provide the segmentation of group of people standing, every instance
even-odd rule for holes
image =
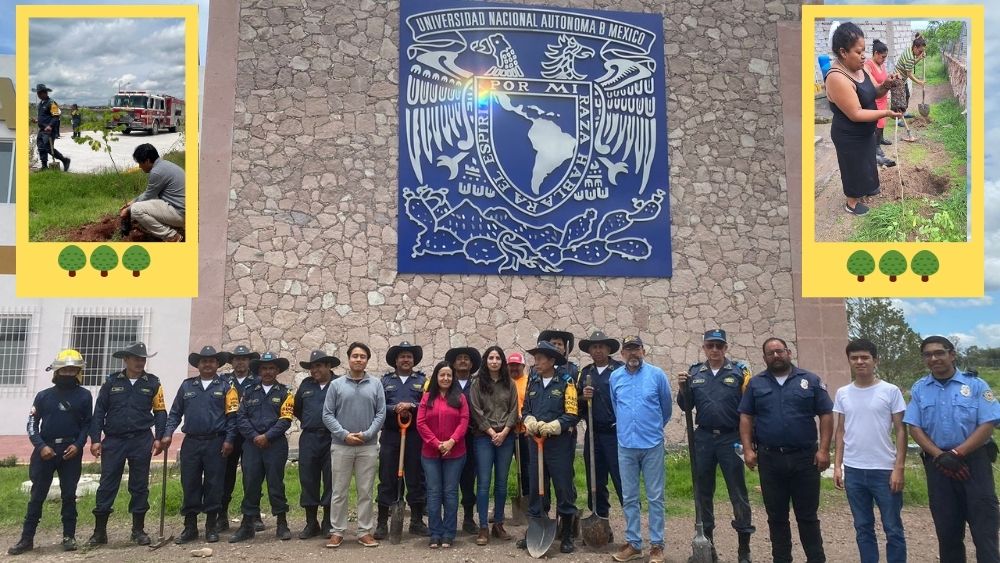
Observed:
[[[158,377],[145,371],[147,348],[140,342],[115,352],[125,368],[106,377],[93,406],[90,392],[81,386],[84,360],[76,350],[63,350],[51,365],[55,386],[38,393],[29,416],[28,435],[35,447],[29,468],[33,486],[21,538],[7,553],[14,555],[31,550],[44,499],[56,473],[62,489],[63,549],[76,550],[76,490],[85,442],[102,462],[91,548],[108,542],[107,525],[127,462],[133,543],[150,544],[144,528],[151,457],[166,452],[178,427],[185,435],[180,464],[184,528],[175,543],[185,544],[199,539],[199,514],[206,514],[204,540],[215,543],[229,526],[229,508],[239,466],[243,474],[242,521],[229,542],[247,541],[264,528],[259,506],[265,481],[278,539],[291,540],[284,481],[292,419],[300,420],[298,473],[306,522],[298,538],[325,537],[328,549],[342,546],[348,525],[348,492],[353,477],[357,492],[357,542],[371,548],[386,536],[391,507],[405,500],[410,508],[410,534],[429,537],[430,549],[451,548],[457,535],[460,492],[464,532],[476,535],[476,545],[512,538],[505,528],[508,472],[516,462],[531,518],[543,518],[555,504],[560,552],[573,553],[577,514],[574,466],[579,418],[591,410],[594,466],[587,465],[587,481],[597,480],[586,503],[598,517],[609,517],[609,478],[625,514],[625,540],[612,557],[617,561],[644,559],[639,480],[644,482],[648,512],[649,562],[664,561],[664,427],[672,415],[672,391],[665,371],[646,362],[643,339],[631,335],[619,341],[597,331],[578,344],[594,360],[581,370],[566,359],[575,344],[571,332],[542,331],[527,373],[523,354],[491,346],[483,354],[471,347],[451,348],[428,376],[414,369],[423,359],[422,347],[404,341],[388,350],[385,361],[395,369],[379,378],[367,372],[371,349],[358,341],[347,346],[348,373],[333,375],[341,360],[319,349],[299,365],[311,374],[294,390],[276,380],[291,362],[270,352],[260,355],[243,346],[224,353],[207,346],[187,359],[199,373],[181,383],[168,413]],[[747,364],[729,358],[726,332],[718,328],[703,334],[704,359],[679,375],[678,406],[696,412],[693,448],[696,499],[708,539],[715,540],[714,499],[716,468],[721,467],[733,509],[739,563],[749,563],[752,522],[743,467],[759,471],[774,562],[792,562],[789,508],[793,507],[807,562],[826,561],[818,515],[821,472],[830,466],[830,443],[836,435],[835,485],[847,491],[862,563],[879,561],[872,506],[878,505],[888,540],[887,557],[892,562],[907,560],[901,513],[906,451],[905,425],[921,449],[942,562],[965,561],[964,530],[969,523],[979,562],[999,562],[1000,517],[991,469],[998,453],[991,432],[1000,425],[1000,406],[988,385],[971,372],[957,370],[953,343],[936,335],[922,341],[921,352],[930,373],[913,385],[908,406],[898,388],[877,378],[878,349],[868,340],[852,340],[845,349],[854,379],[831,399],[820,376],[793,364],[786,341],[772,336],[762,343],[765,370],[753,376]],[[228,362],[232,372],[218,372]]]

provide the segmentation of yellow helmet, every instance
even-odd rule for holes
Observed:
[[[77,382],[82,383],[83,379],[83,369],[86,365],[83,357],[80,352],[74,349],[66,349],[58,353],[56,358],[45,371],[54,371],[53,378],[54,380],[60,369],[67,367],[79,367],[80,369],[76,376]]]

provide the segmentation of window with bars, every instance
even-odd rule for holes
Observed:
[[[114,351],[124,348],[133,342],[144,340],[144,318],[142,314],[113,316],[101,315],[72,315],[70,339],[70,347],[80,351],[86,362],[83,385],[88,386],[100,386],[108,374],[123,369],[123,360],[111,357]]]
[[[14,151],[14,141],[0,140],[0,204],[11,204],[15,203],[15,196]]]
[[[32,318],[32,314],[0,314],[0,386],[21,386],[25,385],[28,358],[29,353]]]

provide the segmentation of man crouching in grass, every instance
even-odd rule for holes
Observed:
[[[155,147],[148,143],[137,146],[132,156],[144,173],[149,175],[146,191],[124,205],[120,211],[122,237],[129,235],[133,218],[142,230],[163,241],[170,242],[179,242],[184,239],[177,229],[183,228],[185,223],[185,171],[179,166],[160,157]]]

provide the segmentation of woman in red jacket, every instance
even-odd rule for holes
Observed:
[[[457,527],[458,493],[459,478],[465,462],[466,450],[464,437],[469,425],[469,406],[459,387],[453,384],[453,372],[448,362],[440,362],[434,368],[427,391],[422,397],[417,416],[417,429],[423,441],[421,460],[426,480],[427,506],[431,548],[449,548],[454,542]]]

